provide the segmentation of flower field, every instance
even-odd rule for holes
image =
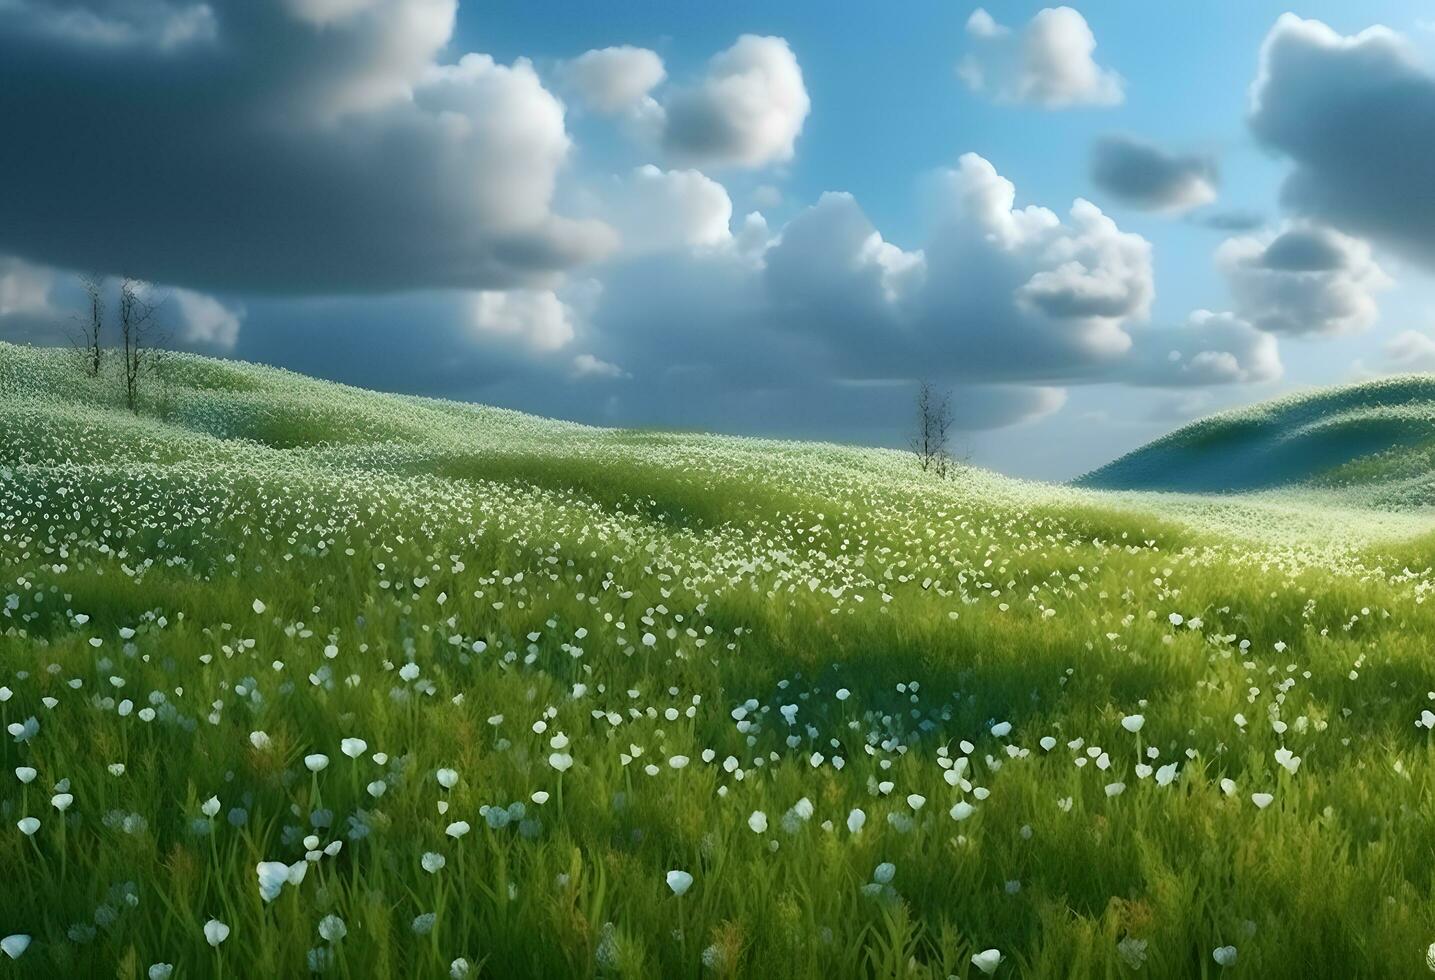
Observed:
[[[0,857],[9,899],[0,908],[0,976],[61,977],[1119,977],[1410,977],[1425,973],[1435,932],[1435,657],[1435,523],[1419,506],[1377,508],[1347,487],[1228,497],[1103,492],[1023,483],[972,469],[937,482],[900,452],[593,428],[474,406],[365,392],[269,369],[173,355],[139,416],[120,409],[112,379],[83,378],[66,352],[0,345]]]

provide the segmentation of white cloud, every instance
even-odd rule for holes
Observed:
[[[573,339],[575,332],[572,310],[551,290],[518,289],[506,291],[478,291],[470,299],[470,323],[475,332],[515,339],[540,352],[552,351],[564,347]]]
[[[743,34],[733,46],[711,58],[707,76],[699,85],[676,92],[665,104],[661,138],[665,148],[679,160],[699,164],[729,165],[754,168],[792,159],[796,141],[810,110],[810,101],[798,61],[785,39]]]
[[[218,351],[228,351],[233,349],[239,336],[244,311],[242,306],[228,306],[212,296],[181,288],[169,291],[167,305],[172,305],[178,318],[176,339],[186,347],[203,347]]]
[[[592,377],[613,379],[624,378],[628,376],[620,367],[600,359],[588,353],[580,353],[573,358],[573,372],[576,377],[584,378]]]
[[[1263,330],[1292,335],[1326,336],[1361,332],[1374,323],[1379,313],[1374,293],[1392,284],[1373,259],[1369,244],[1327,228],[1301,223],[1288,225],[1277,233],[1230,238],[1217,248],[1216,265],[1224,273],[1236,302],[1237,312]]]
[[[1415,330],[1404,330],[1385,344],[1384,349],[1389,370],[1398,373],[1435,372],[1435,339],[1429,335]]]
[[[601,192],[600,213],[606,222],[619,231],[623,251],[631,253],[658,251],[670,248],[723,245],[731,239],[732,202],[723,186],[696,170],[663,170],[651,164],[636,169],[623,179],[615,181]]]
[[[625,45],[591,50],[560,66],[560,74],[589,109],[604,114],[614,114],[641,107],[649,97],[649,93],[667,78],[661,56],[648,49]]]
[[[16,315],[37,315],[51,312],[50,299],[55,277],[53,270],[32,264],[11,256],[0,256],[0,317]]]
[[[151,48],[167,52],[193,43],[214,41],[217,25],[212,6],[203,2],[186,3],[169,0],[128,0],[122,4],[99,0],[75,0],[59,5],[51,0],[0,0],[0,21],[8,17],[26,33],[99,48]]]
[[[1280,379],[1283,371],[1276,338],[1233,314],[1198,310],[1191,313],[1184,327],[1175,329],[1144,328],[1133,334],[1134,346],[1124,381],[1133,384],[1166,387],[1201,386],[1267,382]]]
[[[1021,31],[1013,31],[997,23],[984,9],[978,9],[967,21],[967,32],[972,41],[972,51],[958,65],[958,74],[972,91],[988,95],[999,102],[1036,105],[1050,110],[1078,106],[1105,106],[1118,104],[1124,99],[1124,83],[1119,75],[1094,61],[1096,39],[1084,17],[1074,9],[1064,6],[1040,10]]]

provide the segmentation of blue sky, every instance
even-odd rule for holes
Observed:
[[[1417,2],[1302,3],[1289,21],[1285,3],[1079,3],[1057,24],[1040,3],[974,3],[456,4],[454,0],[0,0],[0,89],[28,96],[7,108],[27,157],[0,157],[0,337],[56,343],[74,302],[77,269],[153,280],[181,345],[377,387],[485,401],[589,421],[902,444],[912,383],[925,376],[953,389],[973,459],[1007,472],[1055,480],[1079,474],[1196,415],[1301,387],[1435,365],[1431,251],[1419,226],[1431,145],[1424,130],[1435,42]],[[1134,168],[1169,167],[1161,204],[1094,174],[1103,140]],[[1009,184],[1019,209],[1043,206],[1056,224],[1014,232],[1006,208],[973,203]],[[1260,120],[1252,119],[1252,90],[1266,39],[1277,52]],[[162,132],[166,152],[146,158],[123,143],[130,131]],[[77,131],[109,149],[100,172],[76,162]],[[621,47],[601,76],[579,72],[584,53]],[[1042,23],[1053,28],[1045,62],[1021,60]],[[1294,248],[1329,256],[1321,266],[1282,266]],[[623,104],[600,105],[598,84],[628,84]],[[1078,197],[1094,202],[1102,217],[1069,214]]]

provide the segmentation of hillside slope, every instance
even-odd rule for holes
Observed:
[[[1429,515],[1344,507],[1314,492],[1284,496],[1115,493],[1026,483],[968,467],[938,481],[905,453],[840,446],[585,427],[491,408],[363,391],[253,365],[174,355],[130,413],[112,376],[85,377],[68,351],[0,346],[0,870],[21,897],[0,913],[0,947],[26,977],[539,977],[1043,978],[1208,977],[1211,950],[1239,943],[1241,971],[1270,980],[1415,976],[1435,927],[1435,886],[1428,872],[1435,547]]]
[[[1410,375],[1301,393],[1197,420],[1073,481],[1077,486],[1113,490],[1147,490],[1204,493],[1243,492],[1297,486],[1345,491],[1350,500],[1364,495],[1377,506],[1419,506],[1435,501],[1435,375]]]

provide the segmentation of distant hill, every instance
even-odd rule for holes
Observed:
[[[1202,493],[1245,492],[1295,486],[1341,489],[1385,498],[1385,503],[1416,504],[1435,503],[1435,375],[1409,375],[1301,393],[1204,418],[1183,427],[1073,481],[1076,485],[1096,489],[1173,491]]]

